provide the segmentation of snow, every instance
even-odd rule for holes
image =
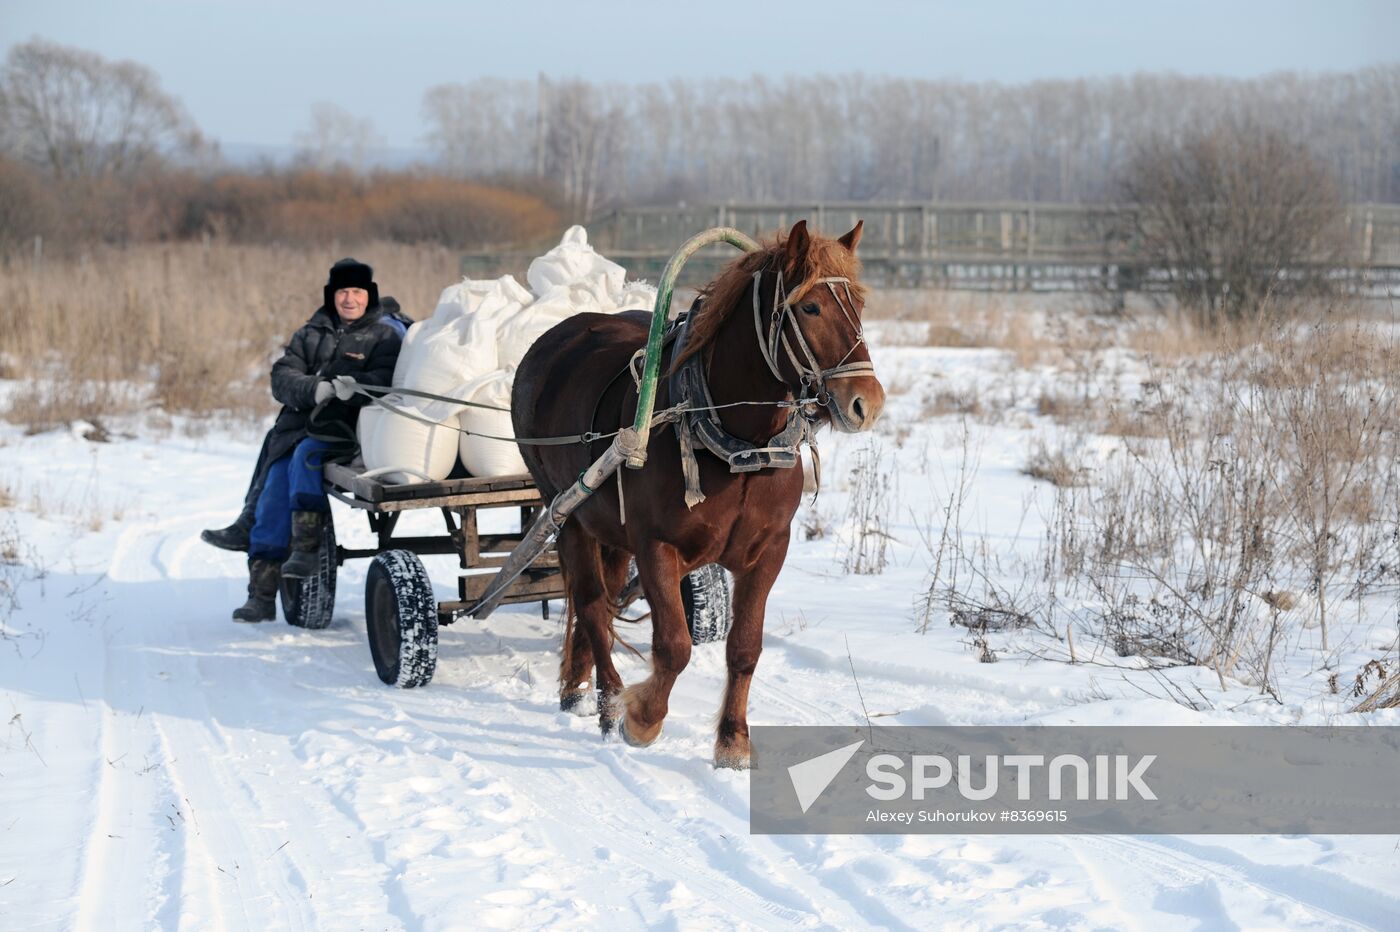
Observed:
[[[0,539],[12,539],[18,556],[1,569],[18,598],[0,645],[0,913],[7,928],[226,928],[809,927],[1324,928],[1395,927],[1395,838],[1380,836],[749,836],[747,774],[712,768],[713,729],[724,677],[724,645],[700,645],[677,686],[661,740],[642,750],[599,736],[594,718],[559,712],[556,681],[561,605],[544,621],[536,606],[514,606],[443,629],[437,675],[427,688],[395,691],[376,679],[364,637],[364,560],[342,567],[335,623],[323,632],[229,621],[247,583],[243,558],[200,543],[199,528],[222,525],[236,513],[260,438],[254,428],[176,422],[172,431],[114,424],[112,443],[86,441],[82,426],[33,436],[0,425],[0,487],[13,504],[0,515]],[[1000,662],[979,663],[968,632],[940,616],[921,633],[917,612],[932,561],[921,535],[939,532],[949,488],[968,481],[964,531],[993,542],[1013,578],[1044,536],[1050,490],[1020,473],[1033,439],[1055,429],[1033,413],[1036,388],[1054,375],[1010,368],[997,351],[885,345],[874,356],[887,385],[897,381],[875,449],[891,475],[888,566],[879,575],[844,575],[850,463],[872,440],[823,433],[824,489],[799,515],[790,559],[774,590],[749,710],[752,724],[851,724],[879,714],[881,724],[1236,724],[1348,722],[1305,655],[1282,678],[1281,704],[1199,668],[1147,671],[1115,656],[1113,665],[1060,663],[1056,639],[1027,631],[987,636]],[[973,389],[1019,399],[1001,423],[966,425],[975,473],[959,477],[964,425],[956,415],[922,419],[923,400],[931,391]],[[371,545],[364,518],[336,504],[337,532],[346,545]],[[442,598],[454,593],[455,561],[440,556],[424,560]],[[1139,376],[1129,360],[1101,377],[1107,391],[1131,391]],[[1359,620],[1349,633],[1358,657],[1389,642]],[[437,533],[437,514],[406,516],[399,533]],[[1212,700],[1200,710],[1175,702],[1165,680]],[[618,668],[629,684],[645,675],[641,661],[619,651]],[[803,523],[826,523],[831,533],[808,541]],[[645,651],[646,623],[622,634]],[[1366,720],[1395,723],[1393,711]]]

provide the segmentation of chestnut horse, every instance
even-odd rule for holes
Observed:
[[[728,679],[717,729],[715,765],[740,768],[749,765],[747,704],[750,682],[760,654],[767,597],[789,550],[790,527],[803,491],[802,469],[772,467],[740,472],[696,442],[693,448],[701,495],[688,496],[679,432],[666,423],[652,430],[644,469],[621,469],[564,523],[557,545],[570,605],[561,668],[561,709],[572,709],[583,697],[596,667],[600,727],[606,734],[620,717],[621,735],[633,745],[651,744],[661,730],[673,684],[688,662],[692,648],[679,587],[685,573],[716,562],[733,574],[733,624],[726,643]],[[862,224],[837,240],[807,233],[805,220],[771,243],[734,261],[707,287],[692,310],[681,359],[671,360],[675,344],[668,344],[662,371],[698,354],[723,431],[763,449],[799,417],[830,423],[841,432],[869,431],[883,409],[884,389],[874,374],[859,322],[864,300],[855,253]],[[511,406],[516,437],[537,437],[613,431],[634,420],[638,393],[628,363],[646,341],[650,314],[633,312],[611,315],[586,313],[567,319],[538,338],[516,372]],[[633,555],[653,619],[652,675],[626,691],[612,661],[613,620]],[[547,500],[580,479],[580,474],[606,448],[606,440],[584,445],[521,447],[527,466]],[[657,411],[673,405],[667,378],[657,386]]]

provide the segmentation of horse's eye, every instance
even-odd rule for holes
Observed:
[[[807,303],[802,306],[801,310],[806,314],[815,316],[820,314],[820,306],[815,303]]]

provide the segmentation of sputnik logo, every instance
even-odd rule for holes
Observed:
[[[862,740],[788,767],[790,778],[803,814],[807,812],[863,744]]]

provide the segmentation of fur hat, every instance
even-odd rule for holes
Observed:
[[[377,284],[373,279],[373,271],[372,267],[353,258],[345,258],[332,265],[324,291],[324,302],[326,307],[333,308],[335,291],[345,288],[361,288],[367,291],[369,296],[367,308],[372,309],[379,304],[379,296]]]

